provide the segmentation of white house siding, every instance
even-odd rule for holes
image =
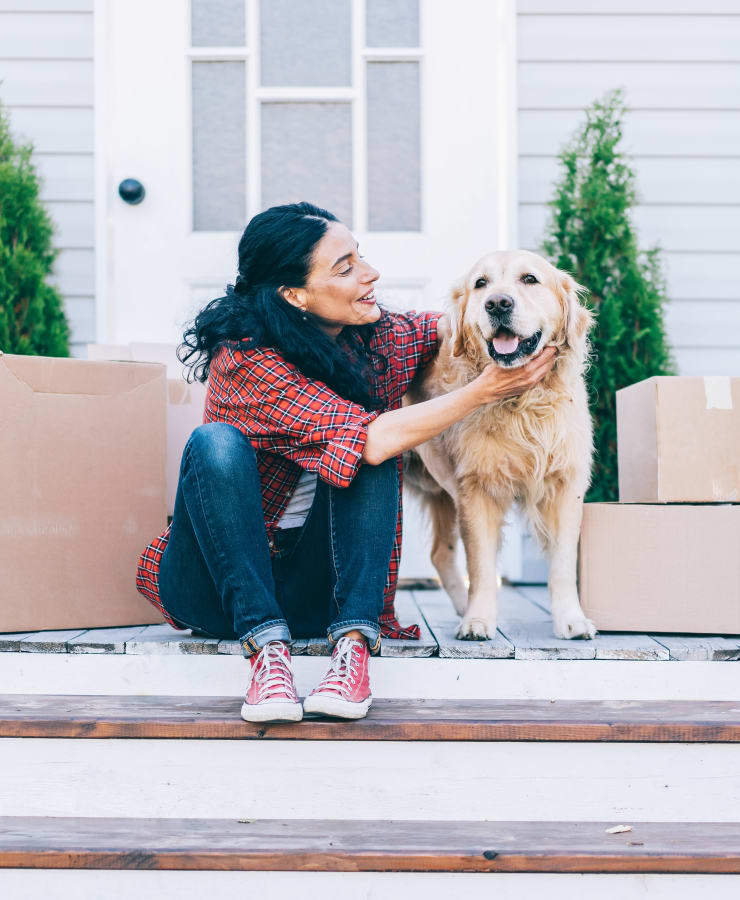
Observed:
[[[583,117],[582,109],[610,88],[624,86],[629,109],[624,122],[624,144],[635,163],[640,202],[634,214],[641,246],[662,245],[671,300],[666,321],[682,374],[740,374],[740,8],[738,0],[519,0],[517,21],[518,71],[519,245],[537,250],[545,230],[553,182],[557,176],[556,154]]]
[[[74,356],[85,356],[84,344],[95,339],[94,288],[94,215],[93,0],[0,0],[0,96],[10,113],[11,129],[16,137],[32,141],[35,148],[33,160],[42,179],[41,196],[55,224],[54,246],[60,250],[51,281],[61,290],[72,332],[71,349]]]

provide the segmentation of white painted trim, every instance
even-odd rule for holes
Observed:
[[[352,51],[352,79],[354,94],[352,106],[352,166],[353,232],[355,236],[367,232],[367,123],[365,61],[361,53],[365,38],[365,0],[353,0],[352,35],[351,45]]]
[[[615,821],[734,822],[740,802],[740,769],[736,744],[703,744],[576,742],[313,741],[196,739],[190,740],[146,739],[6,738],[0,742],[0,807],[5,815],[281,818],[557,821]],[[372,785],[359,803],[343,803],[359,785]]]
[[[244,47],[235,46],[231,47],[191,47],[187,50],[186,55],[189,60],[194,60],[205,61],[212,60],[216,61],[227,60],[243,60],[247,58],[249,54],[249,49]]]
[[[406,658],[375,657],[369,662],[373,695],[379,698],[476,699],[708,700],[740,701],[740,682],[737,665],[730,662],[607,660],[553,660]],[[241,696],[246,686],[246,661],[237,655],[160,655],[36,653],[0,652],[0,682],[5,693],[79,694],[125,694],[191,696]],[[325,673],[328,660],[324,657],[297,656],[292,659],[300,696],[310,691]]]
[[[357,93],[353,87],[323,87],[319,86],[293,87],[262,86],[255,91],[258,99],[265,102],[325,102],[352,101],[356,99]]]
[[[185,150],[187,157],[187,170],[188,175],[181,187],[186,196],[187,210],[187,230],[189,235],[194,234],[194,180],[193,175],[194,169],[193,160],[194,156],[193,125],[194,112],[193,107],[193,68],[192,61],[184,54],[179,63],[184,66],[183,74],[185,86],[185,95],[182,101],[185,109],[185,113],[181,120],[182,130],[181,136],[182,146]],[[191,15],[190,8],[188,8],[188,18],[191,22]],[[190,35],[191,28],[187,27]],[[179,288],[183,290],[183,284]]]
[[[264,896],[274,900],[293,900],[300,896],[337,896],[347,900],[387,900],[400,897],[406,900],[450,900],[451,895],[469,900],[529,900],[542,897],[552,900],[621,900],[647,896],[652,900],[694,900],[698,897],[710,897],[714,900],[735,900],[740,892],[740,875],[651,874],[449,873],[411,873],[240,871],[191,871],[46,869],[2,869],[0,873],[0,894],[20,900],[51,896],[57,900],[98,900],[102,896],[117,900],[136,900],[155,896],[161,900],[198,900],[212,896]]]
[[[497,92],[496,116],[497,120],[497,191],[496,206],[500,249],[515,249],[518,244],[518,225],[517,221],[518,201],[517,116],[517,0],[497,0],[496,70]]]
[[[260,41],[259,4],[258,0],[251,0],[247,5],[247,33],[249,48],[247,59],[247,99],[246,122],[246,141],[247,203],[246,218],[247,222],[261,211],[261,127],[260,104],[257,93],[260,76]]]
[[[107,72],[110,61],[108,41],[108,0],[94,0],[93,27],[94,125],[94,214],[95,251],[94,276],[95,339],[96,343],[108,343],[114,328],[114,294],[109,241],[113,240],[113,234],[109,235],[109,222],[113,222],[109,214],[109,161],[108,154],[110,121],[105,111],[111,109],[109,92],[110,86]]]
[[[361,47],[359,52],[366,61],[416,61],[424,57],[424,52],[423,48],[375,48]],[[423,7],[420,6],[420,16]],[[363,14],[363,23],[364,21],[364,12]]]

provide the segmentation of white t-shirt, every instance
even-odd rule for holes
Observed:
[[[296,487],[281,518],[278,523],[277,528],[282,529],[298,527],[302,525],[307,517],[314,499],[318,475],[303,469]]]

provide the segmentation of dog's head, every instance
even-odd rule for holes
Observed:
[[[581,360],[585,358],[588,331],[592,323],[592,314],[580,303],[578,293],[584,290],[569,274],[556,268],[542,257],[529,251],[495,251],[483,257],[453,286],[449,313],[453,356],[466,356],[483,366],[491,361],[503,367],[520,367],[547,345],[573,351]]]

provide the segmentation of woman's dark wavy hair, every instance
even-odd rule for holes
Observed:
[[[346,327],[356,352],[349,354],[320,328],[313,317],[290,304],[278,291],[279,286],[300,288],[305,286],[312,266],[315,249],[331,222],[339,221],[331,212],[306,202],[272,207],[256,215],[245,228],[238,245],[238,275],[234,285],[227,285],[226,294],[211,301],[200,311],[185,330],[183,343],[178,346],[177,357],[191,369],[194,380],[206,382],[213,358],[222,344],[235,348],[245,341],[248,347],[271,346],[310,379],[323,381],[339,395],[368,409],[382,409],[385,400],[373,393],[373,372],[386,372],[388,360],[370,346],[376,323]]]

